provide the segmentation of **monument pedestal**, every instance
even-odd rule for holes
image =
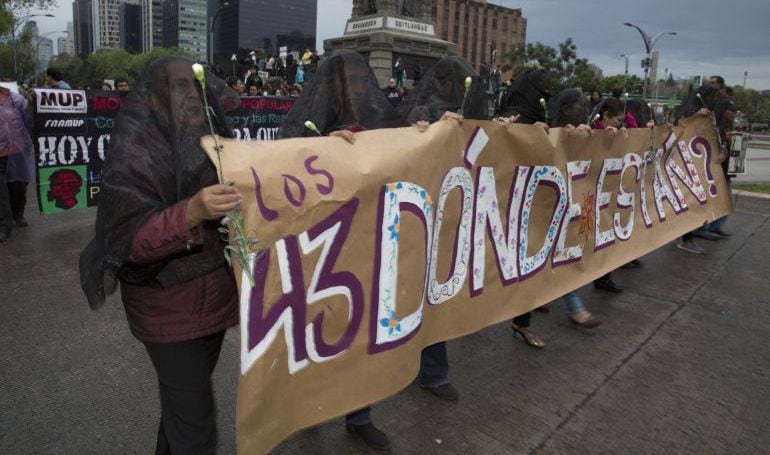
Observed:
[[[376,77],[380,86],[384,86],[392,76],[394,63],[397,57],[401,57],[401,63],[405,66],[408,81],[412,81],[416,71],[423,71],[440,59],[457,53],[455,44],[435,38],[435,33],[433,24],[395,15],[386,15],[366,16],[348,20],[344,36],[324,40],[324,51],[328,53],[338,49],[348,49],[358,52],[366,58]]]

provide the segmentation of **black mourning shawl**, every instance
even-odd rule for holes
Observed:
[[[407,126],[379,88],[376,78],[364,59],[360,54],[349,50],[337,50],[321,64],[302,94],[286,115],[280,128],[279,137],[285,138],[317,135],[305,127],[305,121],[311,120],[323,135],[338,130],[354,126],[366,129],[389,128]]]
[[[520,73],[514,80],[507,96],[501,104],[501,116],[506,117],[513,115],[520,115],[518,123],[523,123],[532,124],[536,122],[545,122],[545,108],[540,102],[541,97],[547,103],[550,97],[550,81],[545,70],[541,69],[527,69]]]
[[[118,280],[133,284],[155,287],[163,287],[192,280],[224,265],[223,244],[218,234],[216,221],[203,223],[203,248],[153,264],[140,266],[127,263],[133,240],[138,229],[148,217],[192,196],[202,188],[218,182],[215,169],[200,145],[200,137],[209,134],[201,97],[201,87],[193,77],[192,60],[179,57],[164,57],[148,65],[135,89],[126,98],[116,120],[102,174],[102,180],[94,238],[80,255],[80,275],[81,285],[92,308],[97,308],[104,303],[105,295],[114,292]],[[224,111],[234,108],[239,102],[237,95],[221,80],[206,72],[206,91],[209,102],[215,114],[214,127],[220,136],[232,137],[231,129],[227,126]]]
[[[724,115],[729,102],[719,89],[705,84],[700,86],[697,90],[692,91],[685,102],[680,106],[677,124],[680,119],[693,116],[700,108],[705,108],[711,110],[714,116],[715,125],[717,129],[720,149],[726,147],[727,141],[727,135],[724,126]],[[726,159],[722,164],[726,173],[727,165]]]
[[[725,104],[722,99],[720,91],[716,88],[709,85],[702,85],[696,90],[692,91],[682,105],[680,111],[679,119],[693,116],[699,109],[704,108],[708,109],[714,113],[717,118],[717,124],[719,124],[724,111]]]
[[[587,123],[590,112],[590,103],[582,91],[574,88],[561,91],[556,97],[552,99],[548,105],[548,114],[549,126],[554,127],[563,127],[569,124],[576,126]]]
[[[432,122],[439,120],[445,111],[458,112],[462,109],[462,114],[465,118],[483,120],[488,119],[488,99],[486,91],[486,80],[476,75],[473,68],[469,62],[461,57],[453,56],[439,60],[423,75],[417,88],[402,101],[399,110],[410,124],[420,120]],[[465,90],[465,81],[466,77],[471,77],[471,84],[466,97]]]

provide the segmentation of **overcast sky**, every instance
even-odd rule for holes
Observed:
[[[663,36],[655,47],[660,51],[659,77],[663,77],[663,68],[669,68],[676,77],[721,74],[729,85],[742,84],[744,71],[748,71],[747,86],[759,90],[770,89],[770,0],[619,0],[600,2],[573,0],[489,0],[507,7],[521,8],[527,21],[527,41],[555,46],[570,36],[576,42],[579,57],[585,57],[602,69],[605,75],[623,74],[624,62],[619,54],[630,55],[629,73],[643,75],[640,64],[644,51],[642,38],[636,30],[622,24],[631,21],[652,35],[666,31],[676,31],[677,36]],[[320,51],[324,39],[341,35],[352,10],[352,0],[318,0],[317,46]],[[59,0],[59,5],[53,12],[56,18],[37,18],[41,33],[66,29],[66,22],[72,20],[71,0]],[[55,40],[60,34],[48,35]],[[254,20],[254,26],[259,27],[259,20]]]

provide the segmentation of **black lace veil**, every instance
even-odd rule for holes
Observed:
[[[395,109],[383,94],[372,71],[359,53],[348,50],[337,50],[321,64],[301,96],[289,111],[284,119],[279,132],[279,138],[310,136],[317,134],[308,130],[304,125],[307,120],[312,121],[324,136],[333,131],[353,127],[365,129],[388,128],[406,126]]]
[[[569,124],[577,126],[588,122],[588,117],[590,114],[590,103],[581,89],[573,89],[562,90],[556,97],[552,99],[548,105],[548,114],[549,126],[554,127],[563,127]]]
[[[692,91],[682,105],[680,110],[680,114],[679,118],[684,118],[692,116],[701,108],[705,108],[710,110],[715,113],[718,120],[724,112],[724,104],[719,89],[705,84]]]
[[[519,123],[523,123],[532,124],[536,122],[546,122],[545,115],[546,109],[540,102],[541,97],[547,103],[550,97],[550,82],[546,70],[539,69],[527,69],[518,74],[513,81],[508,94],[501,104],[501,116],[508,117],[512,115],[520,115]]]
[[[488,100],[486,90],[486,80],[478,76],[469,62],[461,57],[453,56],[438,60],[423,76],[417,88],[402,101],[403,107],[401,111],[410,124],[422,120],[432,122],[439,120],[445,111],[458,112],[462,106],[462,113],[465,118],[484,120],[489,118],[488,111]],[[471,85],[465,97],[465,81],[467,77],[471,77]]]
[[[148,65],[135,89],[127,96],[115,122],[102,173],[102,180],[94,238],[80,255],[80,275],[81,285],[92,308],[97,308],[103,304],[106,295],[115,291],[118,280],[149,286],[164,286],[184,282],[212,271],[224,264],[223,245],[217,231],[217,221],[203,223],[204,248],[179,257],[148,265],[135,265],[126,263],[136,231],[149,216],[192,196],[203,187],[217,183],[216,170],[199,144],[200,138],[209,133],[201,97],[201,89],[193,74],[191,59],[177,57],[164,57]],[[221,136],[232,137],[224,112],[237,106],[240,102],[236,94],[225,83],[206,71],[206,93],[214,115],[214,127]]]

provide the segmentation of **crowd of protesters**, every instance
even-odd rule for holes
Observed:
[[[162,410],[157,453],[213,453],[217,445],[211,377],[227,328],[239,323],[235,282],[224,261],[217,220],[239,203],[242,197],[234,187],[218,184],[214,170],[201,148],[199,138],[207,133],[202,112],[182,108],[189,98],[200,98],[200,88],[193,78],[190,59],[166,56],[147,67],[135,92],[121,110],[104,167],[95,239],[81,255],[81,282],[92,307],[98,307],[119,281],[132,333],[145,345],[159,378]],[[382,89],[362,56],[352,51],[337,51],[320,64],[317,52],[307,49],[296,58],[291,54],[247,61],[245,72],[226,77],[227,88],[213,83],[213,73],[204,90],[217,109],[240,96],[286,96],[299,98],[281,124],[280,138],[312,135],[304,125],[310,119],[321,134],[339,136],[354,143],[356,132],[367,129],[415,126],[421,132],[437,121],[461,121],[465,118],[537,125],[545,129],[560,127],[569,130],[643,128],[656,125],[651,110],[644,100],[629,100],[620,90],[605,99],[599,92],[572,88],[553,95],[546,70],[529,68],[503,83],[499,66],[486,81],[461,57],[448,57],[432,65],[409,92],[405,87],[405,71],[400,59],[395,59],[392,77]],[[7,239],[13,226],[26,226],[18,196],[17,181],[33,182],[28,162],[25,175],[11,174],[11,166],[21,153],[31,155],[28,99],[0,88],[0,114],[6,126],[0,133],[0,242]],[[679,111],[679,118],[697,115],[712,117],[718,129],[723,161],[735,106],[721,76],[713,76],[708,84],[693,91]],[[449,382],[449,364],[445,342],[426,347],[422,354],[419,383],[441,400],[457,400],[460,394]],[[389,437],[372,423],[370,407],[348,414],[345,427],[375,449],[390,448]],[[589,312],[577,293],[563,295],[566,316],[577,328],[598,328],[603,322]],[[691,253],[703,253],[691,237],[715,240],[728,237],[723,218],[685,236],[676,246]],[[535,349],[546,346],[532,325],[532,313],[526,313],[511,320],[512,331]],[[608,274],[593,283],[598,290],[617,293],[624,289]],[[61,73],[54,69],[48,71],[47,87],[69,89]],[[224,115],[216,115],[218,134],[231,136]],[[128,81],[117,78],[103,90],[129,90]],[[145,147],[144,134],[157,138],[151,150]],[[638,260],[623,267],[640,268]]]

